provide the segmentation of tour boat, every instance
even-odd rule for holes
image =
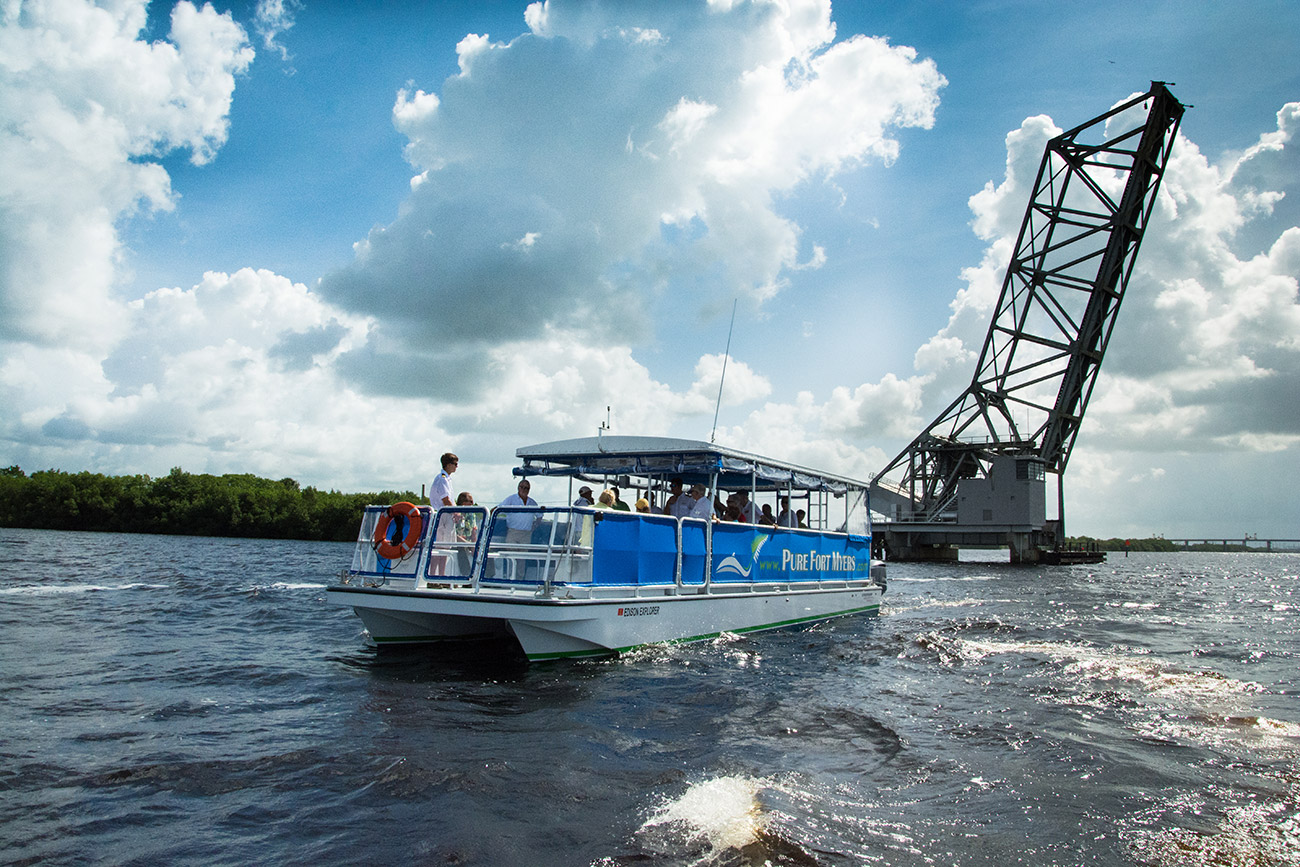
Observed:
[[[885,563],[873,559],[868,483],[702,442],[659,437],[595,436],[519,448],[516,477],[568,477],[570,493],[563,506],[431,507],[408,503],[366,507],[352,563],[326,591],[329,601],[353,608],[377,646],[497,638],[516,642],[530,661],[608,655],[651,644],[685,642],[800,625],[850,615],[877,613],[885,586]],[[676,478],[687,492],[695,484],[705,485],[710,504],[742,490],[752,503],[786,501],[791,514],[802,507],[806,528],[572,506],[575,479],[599,490],[615,484],[631,499],[642,494],[662,506]]]

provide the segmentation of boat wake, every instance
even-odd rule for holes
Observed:
[[[245,592],[252,593],[258,593],[262,591],[297,590],[321,590],[329,586],[325,583],[315,582],[275,582],[268,585],[254,585],[245,589]]]
[[[117,585],[80,584],[72,585],[23,585],[0,588],[0,595],[17,596],[45,596],[101,592],[139,590],[152,590],[167,589],[168,585],[144,583],[136,583]]]

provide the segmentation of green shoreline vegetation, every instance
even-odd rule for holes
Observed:
[[[268,480],[249,474],[191,474],[177,467],[158,479],[147,475],[113,476],[87,472],[38,471],[28,475],[16,466],[0,469],[0,527],[327,541],[355,541],[365,505],[403,501],[428,502],[410,491],[349,494],[301,486],[293,479]]]
[[[1109,552],[1127,551],[1142,552],[1171,552],[1183,550],[1183,547],[1163,538],[1131,539],[1114,538],[1102,539],[1085,536],[1067,537],[1066,548],[1089,550],[1097,550]]]
[[[1123,539],[1119,538],[1097,539],[1086,536],[1067,537],[1067,548],[1113,552],[1131,551],[1136,552],[1227,552],[1282,553],[1294,552],[1295,548],[1274,548],[1270,550],[1261,544],[1247,545],[1244,540],[1240,542],[1203,542],[1186,545],[1168,540],[1162,537],[1154,537],[1143,539]]]

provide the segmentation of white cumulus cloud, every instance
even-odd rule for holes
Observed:
[[[169,41],[146,42],[139,37],[147,21],[145,2],[120,2],[101,7],[84,1],[9,3],[0,15],[0,116],[7,118],[0,130],[0,339],[74,345],[92,352],[111,345],[126,321],[114,292],[120,248],[116,221],[141,209],[170,209],[174,202],[169,177],[156,158],[174,148],[188,149],[195,164],[207,163],[226,139],[234,79],[253,59],[242,28],[210,7],[181,2],[172,9]]]
[[[820,267],[826,254],[816,247],[807,261],[799,262],[800,228],[775,205],[776,195],[868,160],[888,162],[898,153],[893,130],[931,125],[944,78],[912,49],[861,37],[836,42],[828,2],[757,3],[734,9],[701,4],[532,4],[524,17],[529,30],[507,42],[472,33],[457,45],[460,69],[437,89],[411,84],[397,94],[393,122],[408,139],[406,154],[419,178],[396,220],[371,232],[351,265],[324,278],[320,292],[332,302],[377,321],[372,345],[349,360],[349,371],[368,388],[386,388],[383,372],[396,354],[411,354],[432,369],[456,371],[429,383],[431,395],[463,394],[487,383],[493,347],[562,331],[651,336],[646,305],[657,297],[700,310],[741,295],[757,303],[781,291],[791,270]]]

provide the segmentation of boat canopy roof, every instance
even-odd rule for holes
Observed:
[[[656,479],[681,478],[686,486],[697,483],[718,488],[728,490],[787,491],[825,491],[836,495],[867,490],[869,482],[823,472],[701,441],[664,437],[611,435],[563,440],[519,448],[515,455],[524,462],[512,472],[517,476],[553,476],[577,478],[591,482],[622,475]]]

